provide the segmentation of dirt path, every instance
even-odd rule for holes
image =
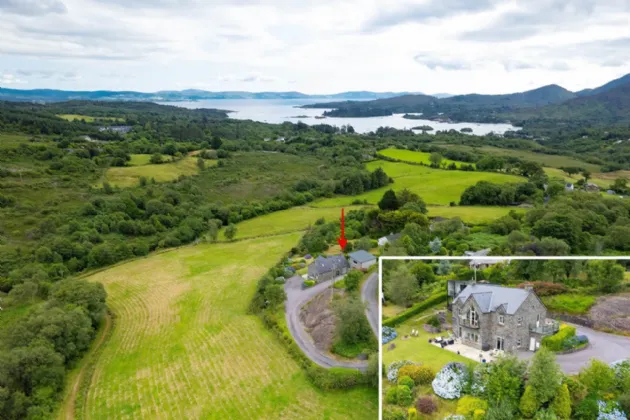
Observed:
[[[59,412],[58,419],[67,420],[75,420],[75,407],[77,398],[86,369],[89,365],[89,360],[99,349],[103,344],[109,333],[112,326],[112,318],[110,314],[106,313],[104,321],[104,325],[97,340],[84,359],[84,363],[82,365],[71,386],[71,390],[62,405]]]

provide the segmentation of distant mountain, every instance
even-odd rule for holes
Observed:
[[[47,89],[21,90],[0,88],[0,100],[15,101],[58,102],[72,100],[135,101],[169,102],[176,101],[188,101],[218,99],[335,99],[361,100],[387,98],[404,94],[408,92],[381,92],[359,91],[347,92],[325,95],[309,95],[294,91],[288,92],[262,92],[228,91],[215,92],[193,89],[178,91],[171,91],[167,90],[149,93],[130,91],[70,91]]]
[[[571,115],[581,121],[593,121],[597,119],[596,109],[600,109],[601,121],[626,121],[620,109],[626,109],[626,88],[630,83],[630,74],[596,88],[577,92],[572,92],[558,85],[549,85],[523,92],[497,95],[469,94],[444,97],[440,98],[428,95],[405,95],[383,99],[363,101],[349,101],[312,104],[303,106],[307,108],[316,108],[333,109],[323,114],[332,117],[360,117],[385,116],[397,113],[421,113],[425,118],[447,121],[483,122],[522,121],[533,118],[546,119],[571,118]]]
[[[595,95],[626,84],[630,82],[630,74],[626,75],[622,77],[609,82],[597,88],[591,89],[585,89],[581,91],[576,92],[577,96],[586,96]]]
[[[482,112],[487,113],[491,111],[498,112],[524,107],[541,106],[565,101],[576,97],[574,93],[556,85],[549,85],[529,91],[509,94],[495,95],[470,94],[464,95],[458,95],[440,98],[428,95],[405,95],[383,99],[367,101],[354,101],[334,102],[305,105],[304,108],[337,108],[325,113],[325,115],[335,117],[361,117],[391,115],[395,113],[422,113],[430,117],[446,114],[452,119],[459,119],[461,114],[473,111],[477,113]]]

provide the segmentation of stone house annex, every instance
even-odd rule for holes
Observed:
[[[558,329],[557,323],[547,320],[547,309],[530,286],[523,289],[506,287],[492,284],[481,284],[473,282],[465,286],[459,282],[456,287],[451,288],[450,291],[457,290],[451,306],[453,312],[452,323],[454,336],[460,339],[463,344],[485,351],[494,349],[515,352],[525,350],[534,351],[539,348],[543,336],[554,334]]]

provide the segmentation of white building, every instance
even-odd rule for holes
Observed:
[[[353,268],[361,270],[366,270],[377,262],[376,257],[364,250],[360,250],[348,254],[348,257],[350,265]]]

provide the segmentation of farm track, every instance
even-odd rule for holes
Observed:
[[[109,313],[106,313],[103,327],[99,334],[98,340],[90,350],[82,367],[71,385],[71,389],[70,393],[61,406],[58,418],[65,420],[75,420],[76,401],[82,385],[85,382],[87,387],[91,381],[91,376],[89,377],[85,376],[88,369],[89,369],[91,362],[96,362],[91,358],[97,358],[99,353],[98,352],[110,334],[113,322],[112,317]]]

